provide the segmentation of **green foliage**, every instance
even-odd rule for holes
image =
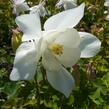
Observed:
[[[81,59],[78,63],[78,67],[79,71],[77,72],[79,76],[77,78],[77,86],[75,90],[74,90],[69,98],[64,98],[66,97],[54,89],[50,86],[46,79],[45,72],[45,71],[39,62],[39,65],[37,70],[37,74],[32,81],[25,81],[13,82],[9,80],[9,75],[11,71],[13,63],[14,52],[12,51],[11,42],[12,33],[11,29],[17,27],[14,20],[16,16],[12,13],[12,9],[11,2],[9,1],[1,0],[0,3],[0,57],[0,109],[109,109],[109,22],[105,21],[103,11],[104,13],[104,5],[103,7],[104,1],[102,0],[85,0],[86,6],[85,10],[85,14],[84,17],[76,28],[80,31],[87,31],[94,34],[101,40],[102,44],[101,50],[99,54],[93,58],[87,59]],[[59,12],[59,10],[58,10],[54,7],[57,1],[55,0],[48,0],[47,4],[46,5],[53,15]],[[38,3],[38,1],[36,0],[27,0],[28,2],[30,1],[34,4],[33,5]],[[84,0],[78,0],[78,4],[82,3]],[[47,19],[48,15],[46,18],[42,18],[43,22]],[[87,70],[88,68],[90,66],[91,70]]]

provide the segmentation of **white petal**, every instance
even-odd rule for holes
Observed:
[[[50,31],[44,31],[43,34],[43,39],[47,41],[47,43],[50,43],[48,44],[55,42],[59,43],[60,44],[64,45],[68,47],[77,47],[80,43],[80,37],[76,29],[70,28],[72,29],[69,28],[67,29],[61,29]]]
[[[62,1],[64,0],[58,0],[58,2],[56,4],[56,8],[61,8],[62,7],[64,2]]]
[[[84,58],[89,58],[95,56],[100,50],[101,44],[100,40],[93,35],[89,33],[83,32],[79,32],[81,39],[80,47],[81,51],[81,57]]]
[[[48,15],[49,11],[40,3],[39,5],[34,6],[30,8],[30,14],[39,13],[40,16],[45,17],[43,16]]]
[[[103,12],[105,13],[103,14],[108,14],[108,10],[107,10]]]
[[[22,40],[22,41],[26,41],[30,40],[35,39],[41,36],[41,28],[39,16],[38,14],[27,14],[25,15],[19,16],[16,18],[16,22],[17,24],[23,32],[24,34]]]
[[[79,46],[80,42],[80,37],[78,33],[75,29],[65,29],[67,30],[61,33],[59,33],[61,34],[56,36],[58,36],[54,42],[57,43],[61,44],[62,46],[63,44],[63,54],[59,55],[55,55],[61,64],[62,64],[67,67],[70,67],[77,63],[77,62],[80,58],[80,52],[81,54]]]
[[[66,10],[75,8],[77,5],[74,3],[66,3],[64,6],[65,11]]]
[[[24,44],[23,42],[17,50],[15,58],[14,63],[13,69],[10,75],[10,79],[14,81],[19,80],[28,80],[32,79],[36,71],[36,67],[38,59],[37,58],[37,51],[36,47],[35,42],[24,42]]]
[[[67,0],[63,1],[65,0],[60,0],[56,5],[57,8],[61,8],[62,4],[65,10],[75,8],[77,6],[76,2],[78,1],[74,0]]]
[[[57,30],[53,30],[47,31],[43,31],[43,39],[48,43],[52,43],[59,35],[60,37],[60,33],[65,30],[61,30],[59,29]]]
[[[74,8],[78,5],[75,3],[78,1],[72,0],[67,0],[65,4],[64,3],[64,8],[65,10]]]
[[[16,11],[13,12],[16,14],[23,13],[24,11],[28,11],[29,9],[29,7],[26,2],[18,4],[17,4],[13,7],[16,8]],[[14,8],[14,10],[15,10],[15,9]]]
[[[21,11],[25,11],[29,10],[29,7],[26,2],[23,3],[18,5],[18,6]]]
[[[30,8],[30,14],[36,13],[37,12],[39,7],[37,6],[39,5],[36,5]]]
[[[105,1],[104,4],[104,6],[109,7],[109,1]]]
[[[17,13],[16,7],[13,7],[13,13],[17,15],[18,17],[19,13],[18,11]]]
[[[66,67],[70,67],[77,63],[77,62],[80,58],[81,52],[79,47],[75,48],[69,48],[64,46],[63,54],[61,55],[55,55],[59,62],[65,66]]]
[[[71,28],[77,25],[79,21],[80,21],[84,14],[84,10],[85,4],[84,3],[82,4],[76,8],[65,11],[62,12],[51,17],[45,22],[44,27],[45,30],[49,30],[63,28]]]
[[[20,4],[26,1],[24,0],[13,0],[15,4]]]
[[[74,90],[75,84],[74,79],[70,73],[63,67],[62,67],[54,57],[48,53],[45,53],[44,57],[42,58],[43,60],[43,64],[46,70],[47,76],[47,78],[49,82],[52,86],[54,88],[62,93],[67,97],[69,97],[69,96],[72,91],[73,88]]]
[[[105,20],[109,21],[109,15],[106,15],[105,18]]]
[[[58,33],[56,35],[55,33],[56,40],[55,38],[55,42],[68,47],[70,48],[74,47],[73,48],[78,46],[80,43],[80,37],[76,29],[70,28],[69,29],[59,30],[55,31]],[[49,35],[49,37],[50,37],[50,36]]]

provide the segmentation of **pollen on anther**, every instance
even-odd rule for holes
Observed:
[[[49,48],[54,54],[59,55],[63,54],[63,45],[56,43],[52,43],[49,47]]]

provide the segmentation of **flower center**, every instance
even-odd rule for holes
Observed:
[[[61,55],[63,52],[63,45],[61,45],[57,43],[52,43],[49,47],[49,48],[53,53],[57,55]]]

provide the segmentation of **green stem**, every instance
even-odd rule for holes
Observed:
[[[34,79],[34,84],[35,82],[36,87],[37,91],[36,89],[37,97],[37,109],[40,109],[40,94],[39,85],[37,81],[37,73],[36,71],[36,75]]]

